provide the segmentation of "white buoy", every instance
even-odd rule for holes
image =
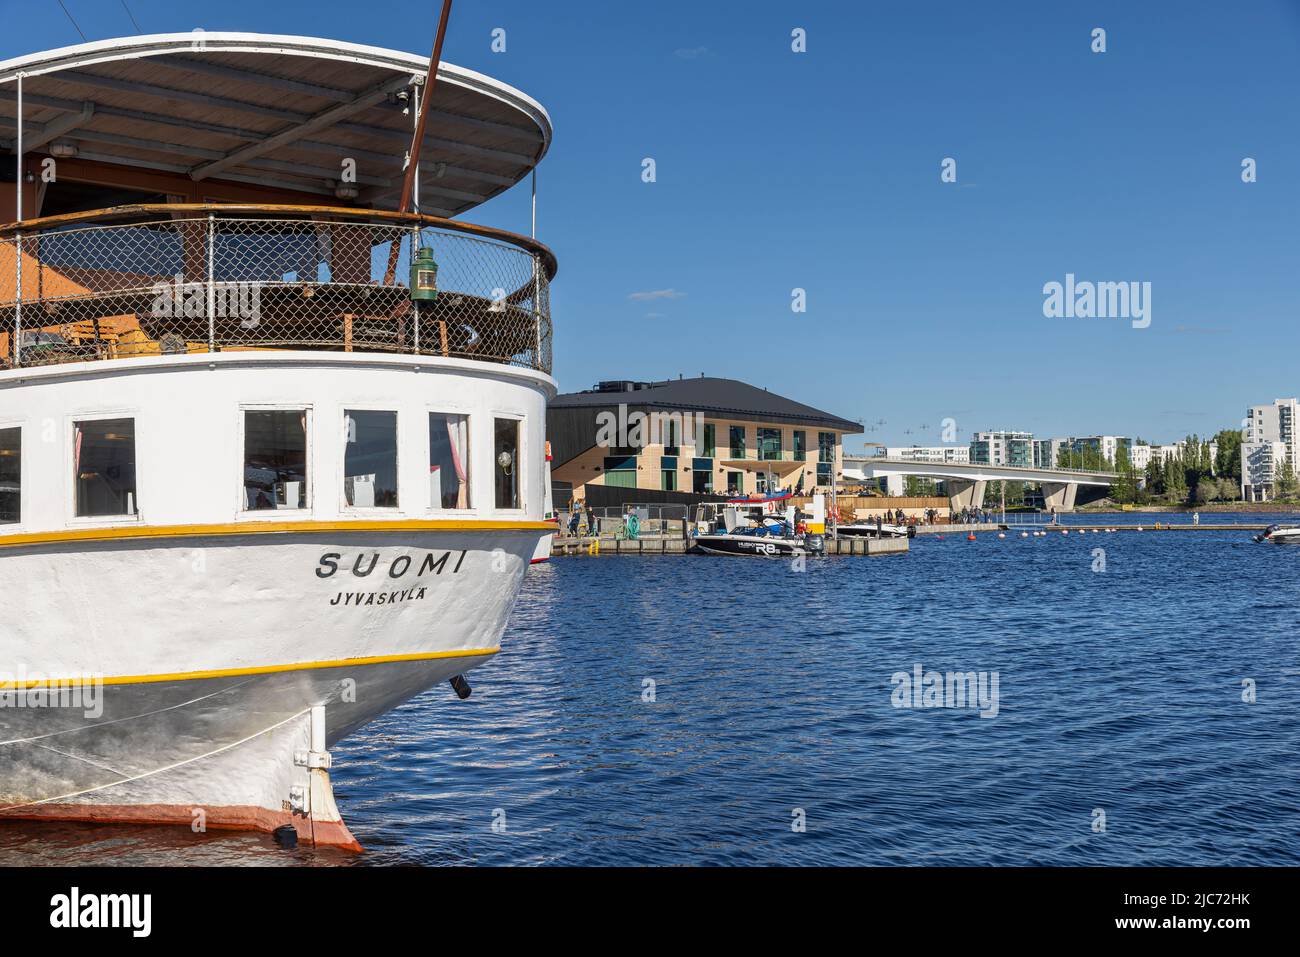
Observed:
[[[1006,537],[1005,533],[1001,532],[1000,531],[997,535],[998,540],[999,539],[1005,539]]]
[[[1020,537],[1023,538],[1028,537],[1028,533],[1023,531],[1020,533]]]

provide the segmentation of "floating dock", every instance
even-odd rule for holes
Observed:
[[[991,523],[934,525],[916,526],[918,536],[942,534],[964,535],[972,533],[985,535],[1000,532],[1010,535],[1023,531],[1045,531],[1049,534],[1087,532],[1128,531],[1133,532],[1198,531],[1263,531],[1271,527],[1266,524],[1244,523],[1195,525],[1188,523],[1171,524],[1162,522],[1146,524],[1039,524]]]
[[[1103,532],[1108,530],[1119,531],[1160,531],[1263,531],[1269,528],[1269,524],[1244,523],[1222,524],[1206,524],[1194,525],[1189,523],[1172,524],[1163,522],[1137,525],[1129,524],[1110,525],[1102,524],[1094,524],[1042,525],[1035,528],[1053,533],[1063,531]],[[1011,524],[999,526],[998,530],[1010,532],[1032,529],[1028,527]],[[963,526],[970,530],[979,526]]]
[[[679,537],[649,537],[633,539],[556,536],[552,540],[551,557],[625,555],[689,555],[690,541]],[[905,538],[887,539],[870,539],[857,537],[829,538],[825,540],[826,554],[868,556],[903,554],[909,551],[909,540]]]

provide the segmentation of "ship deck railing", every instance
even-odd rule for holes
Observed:
[[[532,238],[501,230],[426,215],[323,206],[200,204],[143,204],[48,217],[0,227],[0,369],[154,355],[288,349],[409,354],[473,359],[550,372],[553,348],[548,286],[558,267],[552,251]],[[429,248],[437,265],[437,298],[414,301],[409,285],[413,249]]]

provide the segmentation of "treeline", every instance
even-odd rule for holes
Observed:
[[[1101,466],[1119,473],[1119,479],[1111,488],[1109,499],[1120,504],[1168,504],[1201,505],[1217,501],[1237,501],[1240,497],[1241,453],[1241,434],[1235,430],[1221,430],[1211,439],[1203,439],[1194,433],[1185,437],[1179,454],[1158,459],[1153,456],[1142,471],[1134,467],[1128,449],[1121,450],[1116,462]],[[1071,467],[1080,459],[1074,452],[1070,457]],[[1150,445],[1139,438],[1137,445]],[[1211,455],[1211,444],[1217,447]]]

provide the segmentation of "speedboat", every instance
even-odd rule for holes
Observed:
[[[1272,524],[1264,532],[1254,536],[1254,541],[1258,543],[1271,542],[1275,544],[1300,544],[1300,525],[1292,525]]]
[[[807,514],[788,504],[789,493],[761,499],[735,499],[720,504],[708,503],[698,506],[692,530],[692,552],[699,554],[738,555],[757,555],[765,557],[795,557],[824,553],[824,497],[815,496]]]
[[[868,538],[904,538],[915,537],[915,526],[908,526],[879,522],[864,522],[838,526],[837,533],[842,536]]]

